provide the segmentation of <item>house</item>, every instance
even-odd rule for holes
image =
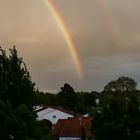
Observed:
[[[70,112],[63,109],[56,108],[50,107],[44,107],[39,110],[37,110],[37,120],[44,120],[44,119],[48,120],[53,124],[51,125],[55,125],[59,119],[65,119],[74,117],[74,114]]]
[[[93,139],[93,136],[90,130],[92,121],[90,117],[81,117],[79,118],[75,118],[61,119],[59,120],[52,131],[51,135],[52,135],[54,139],[59,140],[84,140],[89,139],[87,138]]]

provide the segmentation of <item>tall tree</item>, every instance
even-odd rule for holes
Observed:
[[[3,100],[9,100],[13,108],[18,108],[20,104],[24,104],[28,106],[26,107],[32,108],[32,104],[34,89],[34,84],[31,80],[31,77],[24,62],[22,58],[18,57],[17,51],[15,47],[12,48],[14,49],[10,49],[10,54],[8,57],[7,55],[5,51],[6,50],[0,49],[0,87],[0,98]]]
[[[60,102],[60,106],[61,105],[71,110],[73,110],[76,104],[77,100],[77,96],[74,90],[69,84],[65,83],[63,88],[62,86],[61,89],[61,90],[58,94],[58,98]]]
[[[36,115],[34,111],[33,113],[32,107],[34,88],[34,84],[31,80],[31,78],[25,64],[24,63],[22,59],[23,58],[18,57],[17,52],[17,51],[14,46],[14,48],[10,49],[10,53],[9,57],[4,50],[0,48],[0,139],[5,140],[37,140],[50,139],[48,136],[49,128],[50,124],[46,123],[48,122],[43,123],[36,121]]]

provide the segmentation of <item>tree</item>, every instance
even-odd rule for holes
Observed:
[[[132,79],[128,77],[122,77],[124,76],[120,77],[117,79],[117,80],[109,82],[104,88],[104,92],[127,92],[136,91],[136,89],[137,83]]]
[[[73,110],[76,104],[77,100],[77,96],[74,90],[69,84],[65,83],[63,88],[62,86],[61,89],[61,90],[58,94],[58,100],[60,101],[60,105],[61,105],[67,108],[68,109]]]
[[[96,101],[96,96],[97,92],[77,92],[77,100],[76,107],[76,111],[81,114],[85,114],[90,113],[88,112],[92,110],[90,109],[96,106],[95,99]]]
[[[26,104],[31,110],[32,106],[34,89],[34,85],[36,85],[31,81],[31,77],[24,62],[22,58],[18,57],[16,48],[14,46],[13,49],[10,49],[10,54],[11,55],[7,56],[6,51],[0,48],[0,85],[0,98],[5,101],[8,100],[9,100],[13,108],[18,108],[20,104]]]
[[[140,116],[140,112],[139,108],[140,104],[139,100],[136,96],[128,97],[127,99],[118,97],[117,96],[113,96],[108,98],[108,103],[105,104],[101,107],[103,108],[102,111],[98,112],[98,111],[93,114],[93,123],[92,128],[93,126],[93,132],[95,133],[96,139],[97,140],[112,140],[112,139],[116,140],[121,139],[121,140],[125,139],[132,140],[136,140],[140,139]]]
[[[17,51],[14,46],[14,48],[10,49],[10,53],[9,57],[4,50],[0,48],[0,138],[3,140],[13,140],[11,139],[18,140],[43,140],[44,138],[49,139],[48,135],[50,124],[46,123],[48,122],[43,123],[39,123],[36,119],[36,115],[33,111],[33,105],[32,103],[34,99],[33,96],[35,90],[34,88],[34,84],[31,80],[31,78],[25,64],[22,59],[18,57],[17,52]]]

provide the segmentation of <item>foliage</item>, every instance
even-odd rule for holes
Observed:
[[[120,139],[124,140],[125,139],[132,140],[136,140],[140,139],[140,118],[140,97],[140,91],[136,90],[136,87],[137,83],[132,79],[128,77],[121,77],[116,80],[117,81],[112,81],[108,84],[105,86],[104,90],[100,95],[100,105],[99,103],[100,110],[95,110],[93,114],[92,112],[93,121],[92,128],[97,140],[109,140],[113,139],[116,140]]]
[[[36,91],[34,95],[35,103],[37,105],[43,104],[49,106],[55,106],[59,105],[58,102],[57,95],[56,94],[46,93],[41,92],[37,91]]]
[[[109,82],[104,88],[104,92],[129,92],[137,90],[136,89],[136,85],[137,85],[135,81],[132,79],[128,77],[122,77],[124,76],[120,77],[117,79],[117,80]]]
[[[15,47],[12,49],[10,49],[10,56],[7,56],[5,50],[1,49],[0,50],[1,54],[0,55],[0,99],[5,100],[3,101],[9,100],[13,108],[18,108],[20,104],[25,104],[28,106],[26,107],[32,108],[32,98],[34,91],[34,84],[31,80],[31,78],[25,64],[22,59],[23,58],[19,58],[17,54],[17,49],[16,51]]]
[[[133,96],[126,98],[121,98],[118,96],[107,97],[108,102],[105,103],[107,104],[102,104],[102,106],[103,110],[99,112],[95,112],[93,116],[93,131],[95,132],[96,138],[98,140],[108,140],[115,139],[113,140],[122,139],[140,139],[140,134],[139,136],[140,128],[140,113],[139,106],[140,108],[140,103],[137,97],[133,95]]]
[[[97,92],[96,94],[93,92],[90,93],[86,92],[79,92],[81,93],[77,93],[78,101],[77,99],[76,110],[77,112],[83,114],[89,113],[90,109],[94,106],[96,106],[96,105],[95,101],[96,97]]]
[[[69,85],[71,88],[70,92],[68,91],[66,92],[67,91],[62,92],[61,90],[58,94],[45,93],[37,91],[34,95],[35,99],[35,104],[37,105],[44,104],[48,106],[55,106],[53,107],[61,106],[69,110],[72,110],[78,113],[83,114],[89,113],[92,107],[98,106],[97,105],[95,101],[99,94],[99,93],[94,91],[92,92],[79,92],[75,93],[73,88]],[[68,94],[66,93],[68,92]]]
[[[77,102],[77,96],[74,90],[69,84],[65,83],[64,86],[65,87],[61,87],[61,91],[59,92],[57,97],[58,97],[59,104],[62,106],[63,106],[68,109],[73,110],[74,109]]]
[[[43,138],[48,137],[49,137],[48,133],[50,132],[50,124],[46,123],[38,122],[36,120],[36,116],[35,112],[32,111],[34,98],[33,97],[35,91],[34,87],[34,83],[31,80],[31,78],[25,64],[22,59],[18,57],[17,52],[17,51],[14,46],[14,48],[10,50],[10,54],[8,57],[7,55],[5,51],[6,50],[0,49],[1,54],[0,55],[0,138],[3,140],[13,140],[11,139],[18,140],[43,140]]]
[[[22,140],[29,139],[40,140],[44,137],[47,137],[49,132],[50,132],[50,128],[48,127],[48,123],[44,122],[45,123],[36,121],[34,112],[30,111],[25,105],[21,104],[17,110],[13,109],[9,103],[10,102],[5,103],[2,101],[0,101],[0,133],[1,139],[8,139]]]

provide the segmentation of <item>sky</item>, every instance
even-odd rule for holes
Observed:
[[[15,44],[19,54],[24,60],[32,77],[32,81],[36,82],[36,86],[40,91],[55,92],[60,90],[64,83],[68,83],[77,91],[94,91],[92,90],[102,91],[105,85],[109,82],[116,79],[120,76],[127,76],[133,78],[138,84],[138,89],[140,86],[140,12],[140,0],[51,0],[65,23],[65,25],[71,34],[71,38],[74,40],[77,51],[79,55],[79,61],[81,65],[82,77],[79,77],[72,55],[62,32],[53,15],[43,0],[0,0],[0,46],[8,51],[8,48],[12,48]]]

